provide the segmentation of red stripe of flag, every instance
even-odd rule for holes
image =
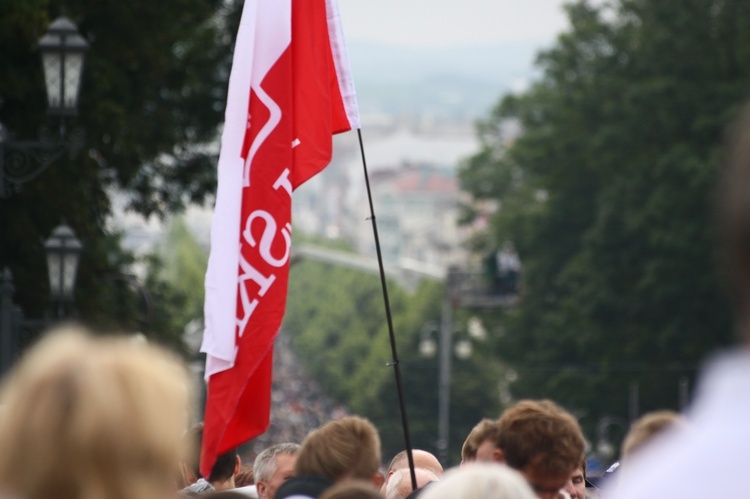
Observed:
[[[323,169],[331,160],[332,134],[349,130],[358,124],[350,87],[342,94],[341,82],[351,82],[345,53],[334,43],[342,40],[340,32],[328,32],[338,26],[335,0],[291,0],[291,10],[288,0],[247,0],[244,9],[252,9],[253,16],[243,15],[233,66],[233,75],[246,56],[243,52],[252,46],[253,71],[267,57],[266,46],[279,51],[278,33],[288,32],[288,26],[269,27],[267,22],[291,23],[291,41],[259,78],[257,72],[249,78],[249,99],[233,99],[235,82],[231,79],[226,118],[235,117],[231,126],[245,126],[243,143],[237,143],[237,130],[224,130],[219,168],[218,213],[222,190],[241,202],[223,203],[222,209],[240,209],[239,227],[212,227],[212,257],[216,247],[223,257],[210,259],[206,280],[206,328],[202,350],[208,353],[207,370],[208,388],[201,458],[201,473],[207,477],[217,456],[263,433],[269,427],[273,347],[285,310],[291,241],[291,197],[294,189]],[[236,109],[229,108],[247,102],[247,118],[244,125],[236,118]],[[222,280],[216,276],[226,275],[227,259],[235,269],[234,278]],[[213,225],[237,218],[216,213]],[[228,310],[234,314],[236,328],[225,327]],[[226,258],[227,248],[218,245],[230,245],[239,249]],[[252,36],[241,36],[243,30],[256,30]],[[243,181],[241,186],[230,185],[239,178]],[[237,175],[238,164],[242,166],[243,176]],[[220,298],[233,295],[234,302]],[[240,46],[242,39],[252,41]]]

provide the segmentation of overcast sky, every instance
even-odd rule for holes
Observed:
[[[563,9],[564,0],[338,0],[346,39],[361,41],[373,41],[411,47],[431,47],[484,44],[493,44],[509,42],[537,42],[541,45],[549,45],[558,33],[566,28],[567,23]]]

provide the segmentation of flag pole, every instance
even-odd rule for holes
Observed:
[[[395,337],[386,281],[384,266],[378,233],[365,155],[361,130],[359,127],[357,130],[367,192],[370,211],[370,218],[372,225],[381,283],[382,288],[392,356],[392,360],[388,365],[393,367],[396,383],[406,451],[410,470],[412,489],[416,491],[417,485],[411,440],[406,410]]]

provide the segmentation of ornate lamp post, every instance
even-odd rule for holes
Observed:
[[[84,38],[79,35],[76,25],[66,17],[60,17],[50,25],[47,32],[39,41],[38,47],[41,52],[49,106],[48,113],[54,116],[77,116],[77,106],[85,52],[88,50],[89,45]]]
[[[449,268],[446,280],[446,289],[441,309],[441,317],[439,321],[429,321],[423,325],[420,334],[419,352],[426,357],[431,357],[438,353],[438,434],[436,444],[439,459],[443,465],[448,465],[450,429],[450,413],[453,355],[462,360],[468,359],[472,354],[472,344],[469,339],[460,337],[454,342],[455,325],[453,319],[453,314],[456,301],[456,285],[458,273],[455,268]],[[484,331],[478,332],[481,325],[475,317],[470,323],[468,334],[478,340],[484,339]],[[438,345],[431,336],[432,332],[438,334]]]
[[[82,243],[78,240],[70,227],[64,224],[54,229],[52,234],[44,244],[48,264],[51,301],[55,304],[57,320],[65,317],[66,307],[73,303],[75,283],[80,254],[83,249]],[[21,330],[28,328],[36,329],[44,327],[50,323],[49,319],[26,319],[21,309],[12,302],[14,290],[11,271],[6,267],[0,273],[0,374],[6,372],[13,364],[18,352]]]
[[[46,34],[40,39],[38,46],[42,59],[49,107],[48,114],[59,118],[60,122],[59,132],[57,136],[46,130],[41,131],[38,141],[16,141],[2,124],[0,124],[0,198],[7,198],[23,184],[38,176],[67,151],[74,155],[83,145],[82,132],[73,133],[66,139],[66,130],[65,119],[77,115],[78,98],[85,53],[89,46],[85,39],[79,35],[75,24],[67,18],[61,16],[50,25]]]
[[[83,246],[69,226],[62,224],[54,229],[52,234],[44,244],[49,274],[50,294],[51,301],[56,304],[58,318],[62,319],[65,315],[65,306],[73,303],[73,294],[80,255]]]

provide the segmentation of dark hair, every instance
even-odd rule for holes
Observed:
[[[249,496],[245,493],[233,490],[229,489],[231,490],[215,491],[209,492],[205,494],[201,494],[201,499],[247,499]]]
[[[237,452],[236,448],[228,451],[218,457],[208,478],[208,482],[222,482],[227,480],[233,475],[236,461]],[[189,447],[193,449],[193,453],[187,465],[194,471],[195,477],[200,477],[200,462],[201,446],[203,431],[203,423],[199,422],[192,427],[184,436],[183,438],[189,442]]]
[[[212,483],[219,482],[224,482],[233,476],[236,464],[237,452],[236,448],[219,455],[213,467],[207,481]]]

